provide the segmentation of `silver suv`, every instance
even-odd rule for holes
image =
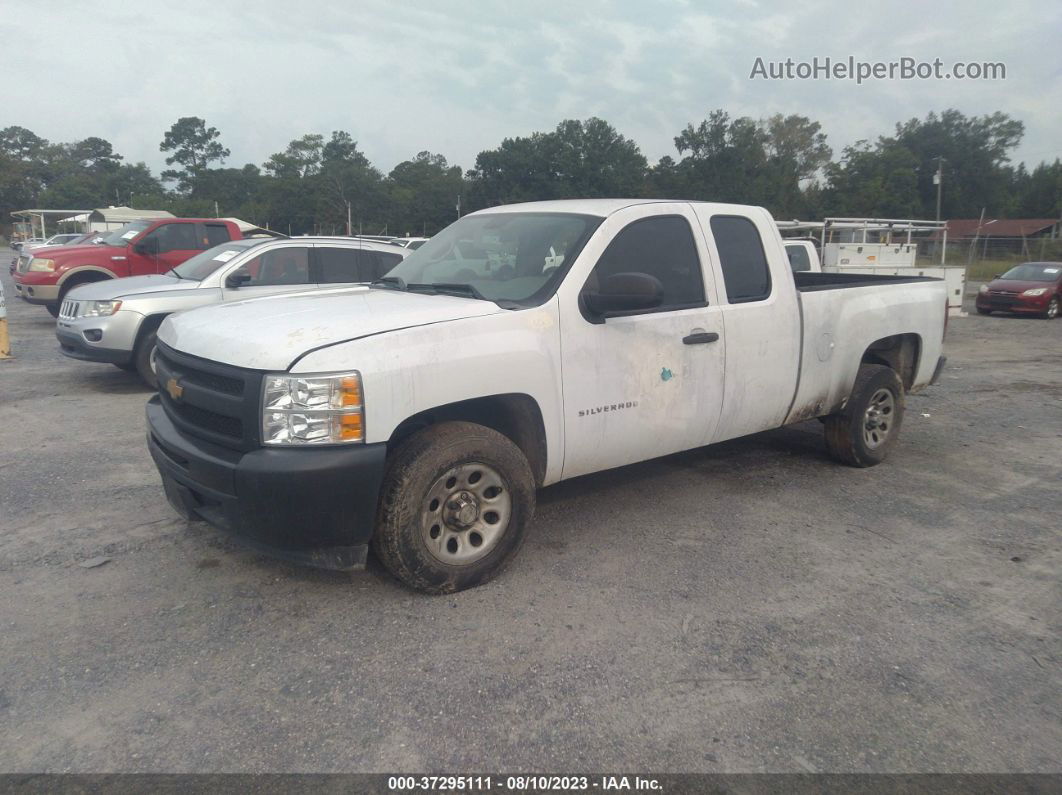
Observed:
[[[247,239],[230,241],[205,251],[164,274],[115,279],[83,285],[70,290],[60,307],[56,332],[62,353],[74,359],[110,363],[128,371],[136,371],[149,386],[156,386],[154,363],[156,331],[164,318],[172,313],[224,302],[316,289],[348,287],[378,279],[411,252],[388,244],[348,238],[302,237],[294,239]]]

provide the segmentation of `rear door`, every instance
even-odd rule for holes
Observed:
[[[567,478],[703,445],[713,435],[722,402],[724,363],[723,327],[710,274],[704,267],[707,251],[688,203],[639,205],[612,214],[601,224],[559,291],[565,444],[562,477]],[[663,303],[656,308],[601,320],[588,315],[579,296],[611,274],[641,272],[658,278],[663,288]]]
[[[383,276],[403,258],[400,254],[348,247],[321,245],[316,245],[315,249],[316,259],[316,272],[313,277],[317,283],[324,285],[370,282]]]
[[[726,383],[718,432],[711,441],[720,441],[782,426],[796,391],[799,370],[802,333],[799,304],[789,263],[772,219],[766,211],[744,207],[706,204],[694,205],[710,251],[717,282],[720,286],[721,316],[726,338]]]

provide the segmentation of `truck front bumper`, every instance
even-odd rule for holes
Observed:
[[[177,512],[188,519],[201,519],[236,536],[263,553],[326,569],[348,570],[363,567],[375,522],[378,495],[386,462],[386,443],[310,449],[263,448],[245,452],[230,450],[181,433],[168,418],[157,394],[147,403],[148,447],[162,478],[168,500]]]

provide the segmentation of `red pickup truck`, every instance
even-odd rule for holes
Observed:
[[[228,219],[162,218],[135,221],[107,234],[96,244],[39,249],[30,257],[20,257],[14,278],[16,293],[29,303],[43,305],[55,316],[66,293],[76,285],[116,278],[165,273],[201,251],[243,236],[238,225]]]

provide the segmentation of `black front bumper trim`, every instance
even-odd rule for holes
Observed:
[[[162,478],[168,500],[177,512],[188,519],[200,519],[232,534],[266,554],[321,568],[346,570],[363,567],[375,522],[378,494],[383,477],[387,450],[386,443],[310,449],[258,449],[247,452],[234,451],[179,432],[170,420],[156,395],[147,403],[148,447]]]
[[[129,364],[132,360],[132,352],[127,350],[111,349],[89,345],[78,333],[56,329],[56,336],[60,345],[60,351],[67,357],[83,361],[87,361],[120,364]]]

